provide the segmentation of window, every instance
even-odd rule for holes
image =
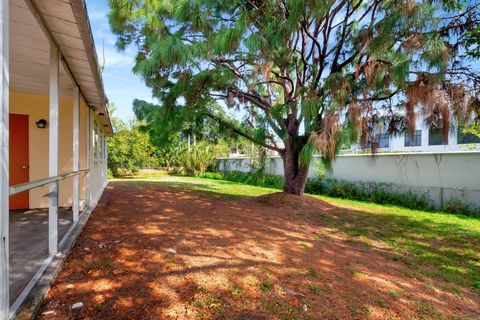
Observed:
[[[103,135],[102,152],[102,156],[103,154],[102,160],[105,161],[107,160],[107,152],[106,154],[107,141],[106,137]]]
[[[448,136],[446,140],[444,140],[443,133],[443,128],[430,128],[429,133],[429,145],[441,145],[448,144]]]
[[[103,139],[101,140],[103,140],[102,147],[102,156],[103,154],[102,159],[103,161],[107,161],[107,137],[104,137],[106,136],[102,134]]]
[[[93,143],[93,147],[94,159],[96,160],[100,159],[101,156],[100,151],[101,153],[100,146],[100,141],[98,124],[95,122],[94,121]]]
[[[388,133],[382,133],[380,134],[376,134],[372,142],[366,142],[361,144],[361,148],[363,149],[367,149],[371,148],[375,149],[380,148],[389,148],[389,143],[390,137]]]
[[[99,160],[103,160],[104,151],[103,148],[103,144],[104,138],[102,133],[100,131],[99,134],[99,154],[100,152]]]
[[[467,133],[463,132],[463,129],[459,129],[457,137],[457,143],[460,144],[480,144],[480,137],[477,136],[471,133]]]
[[[415,130],[413,134],[413,136],[411,136],[409,132],[406,132],[405,135],[404,146],[406,147],[421,146],[422,144],[422,131],[420,130]]]
[[[376,141],[378,144],[378,148],[388,148],[389,146],[389,142],[390,138],[388,133],[382,133],[376,135]]]

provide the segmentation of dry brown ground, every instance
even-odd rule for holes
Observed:
[[[463,319],[480,317],[479,294],[469,290],[457,295],[430,287],[443,287],[438,279],[419,280],[402,274],[403,262],[392,260],[390,251],[380,245],[366,248],[364,244],[350,240],[347,236],[330,225],[326,218],[354,215],[354,211],[334,207],[319,200],[307,198],[302,201],[277,195],[235,200],[197,192],[166,187],[162,185],[116,182],[110,184],[71,253],[61,273],[56,280],[41,311],[55,311],[53,315],[41,315],[40,319],[307,319],[427,319],[448,318]],[[84,308],[71,310],[71,304],[83,301]],[[175,249],[178,254],[168,254],[165,249]]]

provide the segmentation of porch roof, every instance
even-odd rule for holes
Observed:
[[[28,0],[22,1],[10,0],[11,15],[10,32],[12,41],[10,50],[11,68],[11,88],[15,90],[44,94],[48,94],[49,88],[49,47],[51,43],[58,47],[62,57],[63,67],[61,71],[60,86],[60,95],[71,96],[74,84],[78,86],[87,104],[97,110],[98,119],[104,132],[107,136],[113,133],[107,106],[108,101],[104,89],[85,2],[81,0]]]

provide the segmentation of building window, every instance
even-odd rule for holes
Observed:
[[[389,148],[389,142],[390,138],[388,133],[382,133],[376,135],[376,141],[378,144],[378,148]]]
[[[99,159],[102,160],[103,160],[103,151],[104,153],[103,146],[103,135],[100,131],[99,134],[99,152],[100,154]]]
[[[448,144],[448,136],[446,140],[444,140],[443,133],[443,128],[430,128],[429,133],[429,145],[441,145]]]
[[[106,135],[102,135],[103,139],[101,140],[103,140],[102,147],[102,156],[103,154],[102,159],[103,161],[107,161],[107,137],[104,136]]]
[[[106,145],[107,147],[107,140],[105,136],[103,136],[102,151],[102,156],[103,154],[102,160],[105,161],[107,160]]]
[[[99,130],[98,126],[96,122],[94,122],[93,142],[93,147],[94,159],[97,160],[99,159],[101,150],[100,149],[100,145]]]
[[[460,128],[457,135],[457,143],[460,144],[480,144],[480,137],[474,134],[470,133],[463,132],[463,130],[464,129]]]
[[[422,131],[420,130],[415,130],[413,134],[413,136],[411,136],[409,132],[406,132],[405,135],[404,146],[406,147],[421,146],[422,144]]]

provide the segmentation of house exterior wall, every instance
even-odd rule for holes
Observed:
[[[49,97],[45,96],[19,92],[10,92],[10,113],[23,114],[29,115],[29,158],[30,165],[29,169],[30,181],[41,179],[48,177],[48,138],[49,126],[45,129],[37,128],[35,122],[42,118],[48,121],[49,109]],[[59,104],[59,174],[73,172],[73,102],[72,98],[61,97]],[[87,155],[88,141],[87,134],[88,116],[89,110],[82,99],[80,105],[79,142],[79,170],[88,169]],[[48,208],[48,198],[43,196],[48,193],[48,185],[30,190],[29,201],[30,208]],[[59,206],[67,207],[72,205],[73,178],[71,177],[59,182]],[[91,181],[93,195],[101,194],[99,186],[105,185],[107,171],[96,164],[92,168]],[[79,179],[80,183],[80,208],[84,208],[87,198],[87,179],[86,174],[82,174]],[[91,111],[92,119],[96,116]]]
[[[458,144],[458,138],[457,136],[458,128],[453,121],[452,123],[449,132],[447,144],[435,145],[429,145],[429,131],[430,127],[425,123],[423,115],[419,114],[416,118],[416,126],[415,130],[421,130],[421,146],[405,146],[405,133],[397,135],[391,135],[389,138],[389,147],[377,149],[382,152],[436,152],[459,151],[480,150],[480,144]],[[356,152],[364,150],[356,144],[351,151]],[[379,132],[386,132],[386,128],[380,128]]]
[[[101,131],[100,123],[101,123],[94,113],[95,112],[90,111],[90,154],[91,152],[90,161],[89,184],[89,205],[92,207],[96,206],[102,194],[103,190],[106,186],[108,182],[107,179],[107,155],[106,140]]]
[[[393,153],[372,155],[344,155],[338,156],[332,165],[334,170],[326,177],[356,183],[392,183],[392,192],[404,192],[409,190],[421,195],[426,195],[439,208],[452,199],[460,200],[464,204],[480,207],[480,156],[480,152],[470,152],[418,153],[409,153],[397,154]],[[219,171],[236,171],[247,172],[251,171],[249,158],[229,158],[218,160]],[[267,158],[266,171],[271,174],[283,176],[283,163],[280,157]],[[310,167],[309,178],[317,177],[317,170],[315,164],[320,162],[319,158],[315,157]]]

